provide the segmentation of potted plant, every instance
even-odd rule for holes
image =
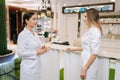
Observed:
[[[5,68],[6,64],[3,63],[7,62],[9,63],[9,61],[13,58],[15,54],[10,50],[7,49],[7,39],[6,26],[6,20],[5,13],[6,15],[5,8],[5,0],[0,0],[0,80],[3,80],[4,74],[6,77],[6,74],[10,74],[7,72],[11,71],[9,69],[6,73]]]
[[[5,13],[6,15],[5,8],[5,0],[0,0],[0,56],[8,54],[12,52],[12,51],[7,49],[7,39],[6,26],[6,18]]]

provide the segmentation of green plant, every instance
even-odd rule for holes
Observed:
[[[4,55],[10,53],[9,49],[8,51],[7,48],[7,41],[6,28],[6,18],[5,13],[6,15],[5,8],[5,0],[0,0],[0,55]]]

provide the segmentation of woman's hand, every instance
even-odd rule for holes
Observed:
[[[41,47],[42,48],[37,49],[37,55],[41,55],[45,53],[49,50],[50,47],[46,47],[45,45]]]
[[[69,52],[74,51],[82,51],[82,48],[81,47],[73,48],[75,47],[70,47],[65,50]]]
[[[43,45],[42,44],[41,49],[44,49],[45,47],[45,45]]]
[[[74,50],[72,48],[68,48],[67,47],[66,51],[70,52]]]
[[[80,77],[83,79],[85,79],[87,70],[83,68],[80,74]]]

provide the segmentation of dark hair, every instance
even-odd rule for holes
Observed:
[[[32,12],[26,12],[23,16],[23,29],[26,25],[26,20],[28,20],[36,13]]]
[[[102,34],[102,30],[101,25],[99,19],[100,21],[99,13],[96,9],[92,8],[91,8],[86,11],[87,15],[88,23],[89,21],[89,26],[94,25],[98,28],[100,29],[100,30]]]

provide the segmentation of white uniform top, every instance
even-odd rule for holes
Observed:
[[[19,34],[18,39],[17,46],[17,50],[18,56],[22,59],[21,63],[20,72],[20,80],[40,80],[40,56],[37,56],[37,49],[40,48],[41,44],[39,37],[35,32],[34,36],[27,28],[23,28],[25,29]]]
[[[96,27],[92,27],[87,31],[86,32],[83,36],[82,39],[82,43],[81,41],[83,50],[81,54],[82,63],[82,67],[86,64],[91,54],[98,54],[101,40],[101,34],[100,30]],[[98,58],[96,58],[92,65],[91,65],[87,71],[86,79],[84,80],[96,80],[96,74],[98,62]]]

